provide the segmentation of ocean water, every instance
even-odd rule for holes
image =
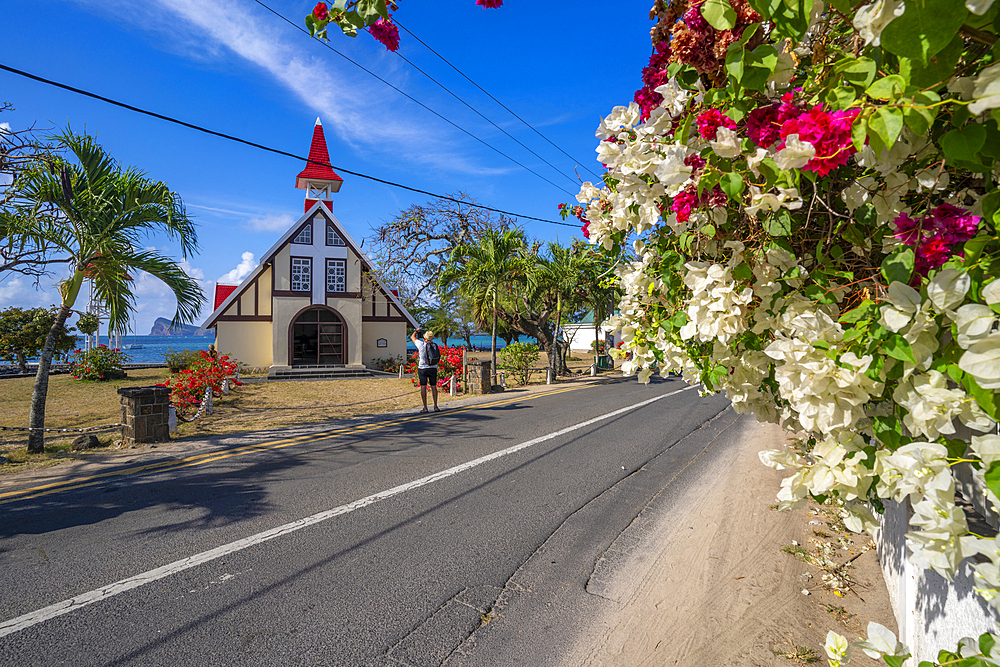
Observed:
[[[128,345],[142,345],[142,349],[122,349],[129,358],[129,363],[146,364],[164,364],[164,355],[170,351],[197,350],[207,350],[209,345],[214,343],[214,336],[127,336],[122,339],[123,348]],[[471,342],[473,346],[481,350],[490,348],[491,337],[487,335],[472,336]],[[448,342],[449,346],[465,346],[465,339],[449,338]],[[534,338],[522,337],[520,341],[538,343]],[[503,349],[504,341],[498,337],[497,343],[498,349]],[[101,344],[108,344],[108,338],[103,336],[99,338]],[[408,348],[412,351],[416,349],[407,338]],[[437,343],[441,343],[440,338],[436,338]]]

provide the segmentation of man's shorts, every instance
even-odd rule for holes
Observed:
[[[426,387],[430,381],[431,386],[437,386],[438,376],[438,371],[436,367],[430,368],[418,368],[418,373],[419,383],[421,387]]]

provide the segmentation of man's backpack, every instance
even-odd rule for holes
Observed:
[[[427,358],[427,363],[431,366],[437,366],[441,357],[438,345],[432,341],[428,341],[426,354]]]

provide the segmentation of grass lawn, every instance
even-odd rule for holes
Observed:
[[[173,437],[179,439],[222,435],[333,420],[410,408],[417,409],[421,404],[419,391],[408,378],[380,378],[300,382],[266,382],[245,384],[225,396],[214,400],[214,414],[190,423],[181,423]],[[166,369],[130,370],[128,379],[105,382],[76,381],[67,375],[51,375],[46,406],[46,428],[83,428],[117,423],[122,419],[118,388],[149,386],[163,382],[170,376]],[[70,444],[78,434],[46,434],[46,453],[28,456],[26,432],[0,431],[0,456],[8,460],[0,466],[0,474],[32,466],[51,465],[68,458],[86,457],[88,452],[70,452]],[[0,426],[27,426],[33,377],[0,380]],[[120,440],[120,431],[116,429],[95,433],[104,446],[116,446]],[[543,352],[534,367],[541,369],[532,375],[532,383],[544,383],[546,358]],[[572,370],[585,373],[592,359],[578,354],[579,360],[568,362]],[[445,389],[439,392],[439,403],[452,400]],[[489,351],[471,355],[488,360]]]

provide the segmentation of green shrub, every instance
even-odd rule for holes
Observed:
[[[537,345],[529,343],[516,342],[508,345],[498,352],[498,365],[509,372],[514,380],[520,385],[528,384],[532,365],[539,360],[539,351]]]
[[[174,351],[169,349],[165,356],[165,363],[173,373],[175,368],[177,371],[189,369],[195,366],[201,360],[200,351],[196,350],[188,350]]]
[[[104,344],[86,351],[76,349],[70,359],[70,372],[75,379],[93,381],[102,381],[126,378],[127,376],[122,365],[130,361],[129,357],[119,350],[109,348]]]

